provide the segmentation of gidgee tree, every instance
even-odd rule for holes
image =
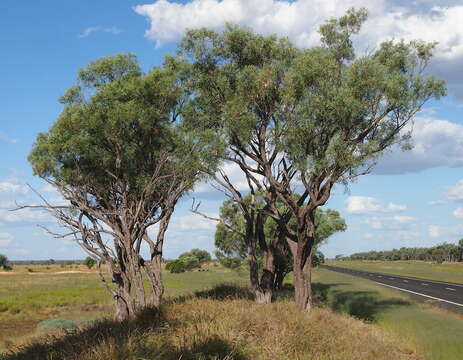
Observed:
[[[293,257],[293,268],[296,304],[300,309],[311,310],[311,259],[315,243],[316,225],[315,218],[317,209],[327,203],[335,184],[347,185],[360,175],[368,173],[378,157],[394,144],[407,145],[410,135],[406,130],[416,114],[428,100],[445,96],[444,82],[426,74],[425,70],[435,45],[422,42],[387,41],[378,46],[376,51],[357,57],[350,37],[358,32],[367,16],[366,10],[351,9],[342,18],[330,20],[320,27],[321,45],[306,49],[297,49],[285,39],[255,34],[247,29],[230,26],[221,34],[206,29],[190,31],[182,42],[183,58],[192,64],[190,88],[195,94],[194,111],[189,119],[196,127],[213,128],[228,142],[228,152],[223,158],[237,164],[251,184],[263,195],[266,202],[266,213],[273,218],[286,233],[286,238]],[[276,201],[284,202],[286,211],[280,212]],[[296,220],[295,230],[288,225],[291,216]]]
[[[29,158],[35,173],[56,188],[69,205],[57,206],[46,202],[40,207],[51,212],[68,231],[55,236],[73,237],[85,251],[106,265],[111,281],[106,281],[100,265],[100,276],[115,299],[117,318],[121,320],[131,317],[145,306],[159,306],[163,292],[161,277],[161,261],[164,236],[177,201],[200,178],[199,167],[214,166],[206,161],[201,143],[191,141],[178,127],[178,117],[186,98],[173,68],[157,67],[143,75],[135,57],[129,53],[101,58],[80,71],[77,84],[69,89],[60,99],[65,106],[58,119],[48,132],[39,134]],[[142,245],[149,248],[150,257],[146,261],[141,255]],[[145,294],[144,277],[149,283],[149,291]],[[155,224],[158,229],[149,232]]]

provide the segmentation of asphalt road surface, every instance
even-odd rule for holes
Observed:
[[[338,267],[323,265],[322,267],[329,270],[363,278],[370,280],[380,285],[405,292],[411,295],[422,298],[424,300],[434,300],[438,305],[463,313],[463,284],[450,283],[402,276],[362,271]]]

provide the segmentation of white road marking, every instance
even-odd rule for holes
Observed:
[[[408,280],[403,280],[403,282],[407,282],[408,284]]]
[[[429,284],[424,283],[420,283],[422,284],[420,285],[429,286]]]
[[[436,300],[441,301],[455,305],[463,307],[463,304],[456,303],[454,302],[439,298],[427,295],[409,290],[397,287],[391,285],[385,284],[378,282],[375,281],[377,284],[392,288],[403,291],[411,293],[418,295]]]
[[[456,289],[446,287],[445,289],[453,291],[456,291]]]
[[[394,278],[389,278],[390,280],[394,280]]]

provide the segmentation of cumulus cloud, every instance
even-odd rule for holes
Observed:
[[[382,205],[377,199],[373,197],[357,196],[351,196],[346,199],[347,212],[351,214],[364,214],[381,213],[394,212],[405,211],[407,208],[407,206],[398,204],[390,203],[386,206]]]
[[[84,38],[89,36],[93,33],[98,32],[102,32],[114,34],[116,35],[122,32],[123,31],[114,26],[110,27],[92,26],[93,27],[88,27],[84,29],[82,33],[78,35],[78,38]]]
[[[0,195],[16,195],[14,194],[22,195],[26,194],[28,192],[28,188],[26,186],[13,182],[6,181],[2,181],[1,183],[0,181]]]
[[[414,223],[416,219],[410,216],[400,216],[398,215],[394,216],[378,217],[378,216],[367,218],[362,222],[367,225],[371,228],[375,230],[404,230],[409,228]]]
[[[165,0],[159,0],[150,4],[138,5],[134,9],[137,13],[146,17],[150,24],[146,34],[158,47],[168,42],[176,41],[184,34],[186,29],[204,27],[221,30],[226,22],[249,26],[258,32],[266,34],[276,34],[290,38],[297,45],[303,47],[319,44],[318,28],[327,18],[341,16],[350,7],[366,7],[371,14],[356,41],[360,50],[375,48],[381,41],[393,38],[398,39],[403,38],[407,40],[419,38],[428,41],[437,41],[436,57],[430,70],[435,74],[446,79],[452,90],[460,96],[463,96],[463,74],[459,69],[463,56],[463,5],[461,1],[443,1],[438,4],[430,1],[410,2],[383,0],[301,0],[289,1],[267,0],[192,0],[183,4]]]
[[[5,247],[7,246],[13,241],[14,237],[10,233],[4,232],[0,232],[0,247]]]
[[[463,167],[463,126],[455,123],[430,117],[418,117],[413,125],[413,149],[409,151],[402,151],[399,147],[395,147],[382,158],[379,161],[377,165],[373,170],[373,174],[394,174],[413,173],[422,171],[426,169],[440,167]],[[411,130],[409,126],[406,131]]]
[[[426,204],[432,206],[443,205],[447,204],[447,201],[443,200],[434,200],[436,201],[431,201]]]
[[[463,179],[460,179],[455,186],[448,187],[446,194],[446,197],[450,200],[456,201],[459,202],[463,201]]]
[[[442,233],[442,229],[440,226],[436,225],[429,225],[428,228],[428,235],[431,237],[440,237]]]
[[[461,208],[456,208],[453,212],[453,214],[456,218],[463,219],[463,208],[459,207]]]

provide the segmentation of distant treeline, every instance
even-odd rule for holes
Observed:
[[[83,263],[84,259],[80,260],[58,260],[50,259],[48,260],[11,260],[10,259],[9,264],[14,265],[51,265],[55,264],[62,265],[78,265]]]
[[[403,247],[399,249],[395,249],[386,251],[374,251],[355,253],[348,256],[338,255],[336,256],[336,260],[383,260],[387,261],[406,260],[414,260],[435,261],[440,263],[444,261],[455,262],[459,262],[463,261],[463,239],[461,239],[458,244],[444,243],[433,247],[425,248],[409,248]]]

